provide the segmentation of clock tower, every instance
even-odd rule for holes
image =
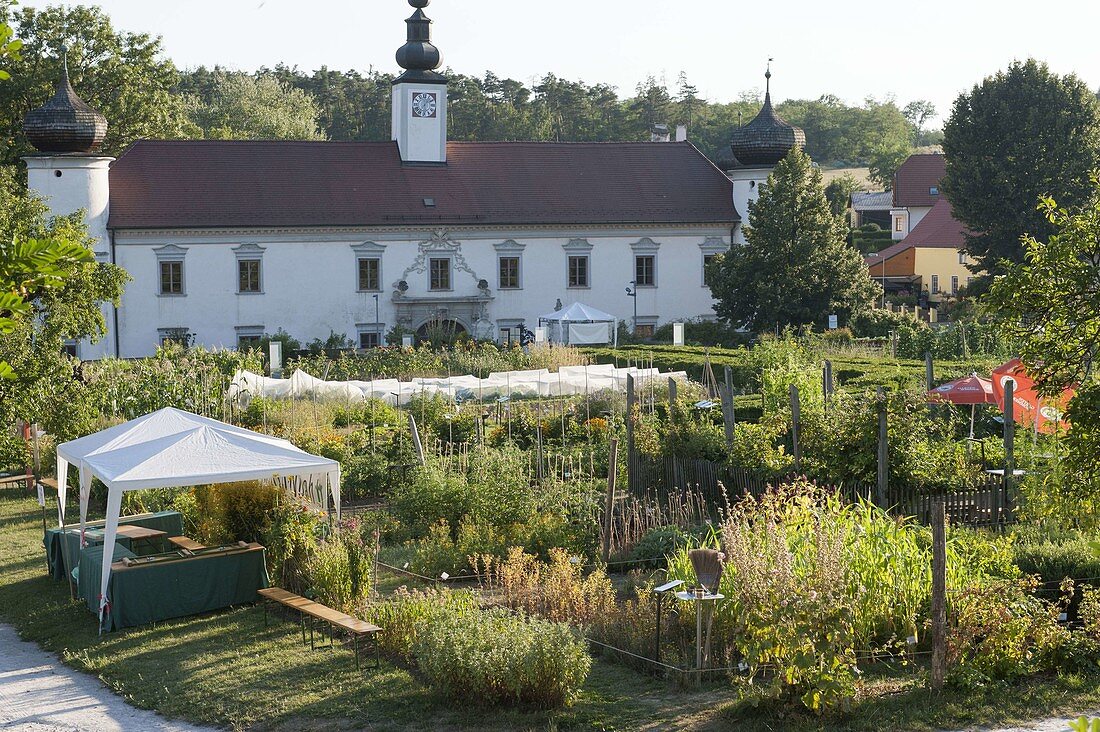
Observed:
[[[447,79],[435,71],[441,64],[440,52],[431,42],[431,20],[422,12],[431,0],[408,0],[415,11],[407,20],[407,41],[396,53],[397,64],[405,71],[392,83],[392,139],[397,141],[404,162],[446,163],[447,123]]]

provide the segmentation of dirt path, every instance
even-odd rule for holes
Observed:
[[[75,730],[101,732],[129,732],[137,730],[152,732],[209,732],[209,728],[201,728],[167,720],[153,712],[132,707],[121,697],[115,694],[94,677],[66,667],[54,656],[42,650],[35,644],[20,640],[17,633],[8,625],[0,624],[0,730],[19,730],[23,732],[66,732]]]
[[[1078,717],[1070,718],[1054,718],[1027,723],[1021,726],[1005,727],[982,727],[970,728],[964,732],[1065,732],[1070,729],[1067,722]],[[1100,711],[1092,711],[1077,716],[1100,717]]]

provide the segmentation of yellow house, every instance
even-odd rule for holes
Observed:
[[[953,217],[950,205],[946,199],[939,199],[904,239],[865,258],[871,278],[881,282],[888,293],[919,296],[923,292],[927,292],[929,301],[935,303],[954,296],[973,279],[974,275],[967,267],[967,256],[964,252],[964,226]]]

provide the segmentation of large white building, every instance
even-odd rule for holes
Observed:
[[[233,348],[281,328],[302,342],[342,332],[362,347],[375,346],[395,324],[414,332],[441,321],[481,338],[509,339],[560,303],[581,301],[631,322],[643,333],[664,321],[713,316],[712,297],[703,277],[706,262],[740,240],[740,220],[774,163],[805,137],[773,113],[769,93],[760,116],[738,131],[731,149],[739,162],[727,176],[688,142],[603,143],[453,142],[447,141],[447,85],[423,10],[429,0],[413,0],[407,42],[396,54],[404,73],[393,82],[392,142],[138,141],[115,160],[93,154],[105,134],[105,120],[77,97],[65,75],[54,98],[27,116],[27,136],[41,153],[27,158],[29,184],[60,215],[83,209],[100,258],[123,267],[132,277],[119,307],[106,311],[110,334],[99,344],[79,344],[80,358],[148,356],[162,340],[187,334],[194,343]]]

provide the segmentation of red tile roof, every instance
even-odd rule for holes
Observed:
[[[120,156],[110,170],[111,199],[109,227],[113,229],[190,227],[315,226],[656,224],[699,223],[731,225],[740,220],[733,206],[730,180],[690,143],[448,143],[448,164],[402,164],[395,142],[187,141],[138,141]]]
[[[893,200],[896,207],[917,207],[932,206],[942,198],[942,194],[934,195],[930,194],[930,188],[938,188],[939,183],[945,172],[945,157],[940,154],[915,154],[906,159],[895,173],[893,190],[894,194]]]
[[[865,262],[869,265],[881,264],[883,256],[888,259],[911,248],[944,248],[962,250],[965,245],[965,227],[953,217],[950,203],[945,199],[940,199],[905,238],[881,250],[878,255],[865,257]]]

